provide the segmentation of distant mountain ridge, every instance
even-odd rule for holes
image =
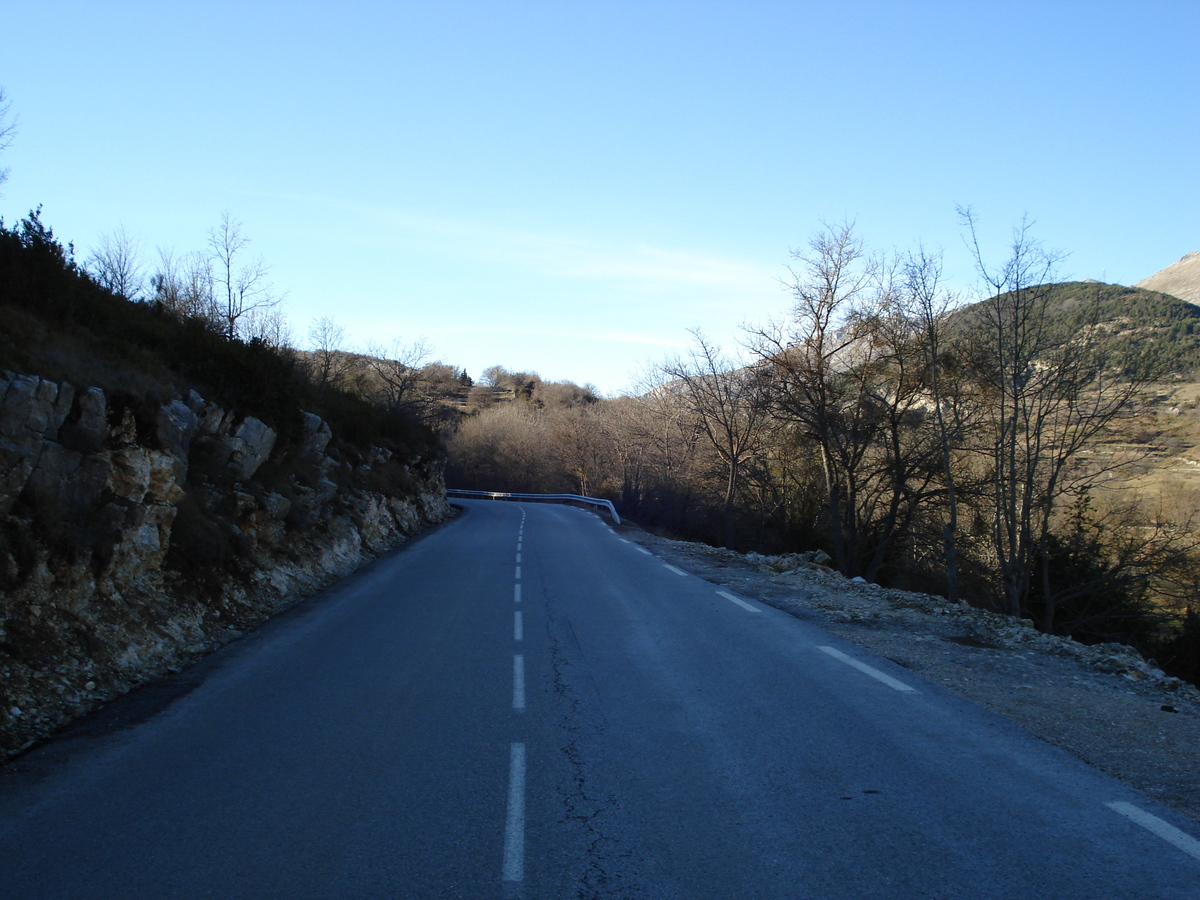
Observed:
[[[1179,260],[1137,283],[1136,287],[1162,292],[1195,304],[1200,304],[1200,251],[1193,251],[1186,254]]]

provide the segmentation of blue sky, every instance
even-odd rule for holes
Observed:
[[[45,220],[83,256],[118,225],[139,239],[149,264],[158,246],[198,251],[224,210],[234,214],[268,265],[300,346],[314,318],[327,315],[345,327],[350,347],[425,339],[442,359],[476,375],[493,363],[620,392],[637,370],[687,346],[693,326],[732,348],[741,325],[786,313],[785,265],[823,221],[850,219],[873,247],[906,249],[919,242],[945,251],[947,277],[958,286],[973,282],[955,206],[971,205],[982,220],[985,253],[1001,259],[1014,225],[1028,214],[1046,245],[1069,253],[1062,275],[1133,283],[1200,247],[1200,4],[1193,2],[701,2],[507,3],[23,2],[1,1],[0,80],[21,123],[17,139],[0,160],[12,172],[0,191],[0,212],[9,223],[41,203]]]

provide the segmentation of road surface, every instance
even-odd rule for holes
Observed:
[[[1002,719],[814,626],[692,576],[624,540],[592,512],[559,506],[473,501],[457,520],[381,560],[169,681],[127,698],[0,771],[0,898],[591,898],[1087,898],[1200,898],[1200,828]]]

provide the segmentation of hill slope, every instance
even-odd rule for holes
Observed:
[[[1163,372],[1186,374],[1200,372],[1200,307],[1158,290],[1089,281],[1062,283],[1031,288],[1039,293],[1045,291],[1046,310],[1056,331],[1064,338],[1090,327],[1101,329],[1121,345],[1130,349]],[[950,322],[968,321],[979,305],[973,304],[960,308],[951,314]]]
[[[1137,283],[1137,287],[1162,292],[1192,303],[1200,303],[1200,251],[1191,251],[1176,262]]]

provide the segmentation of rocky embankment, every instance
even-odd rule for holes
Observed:
[[[325,421],[305,412],[299,434],[286,441],[266,423],[209,402],[195,392],[160,404],[3,371],[0,375],[0,759],[12,755],[89,709],[200,656],[448,515],[440,461],[375,447],[362,452],[339,446]]]

